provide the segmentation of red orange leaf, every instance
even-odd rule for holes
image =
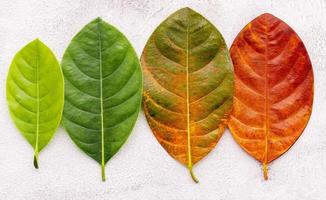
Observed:
[[[264,174],[266,180],[267,178],[267,164],[280,156],[288,150],[295,142],[303,131],[309,119],[311,113],[313,98],[313,73],[311,63],[307,52],[302,41],[299,37],[286,23],[270,14],[263,14],[245,26],[243,30],[239,33],[232,45],[230,52],[234,66],[235,76],[235,93],[233,110],[229,124],[229,127],[235,139],[245,151],[263,164]]]

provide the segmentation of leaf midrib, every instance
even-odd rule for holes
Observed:
[[[186,95],[187,113],[186,111],[187,119],[187,144],[188,164],[188,168],[191,176],[194,181],[194,182],[198,183],[198,181],[194,174],[192,169],[193,165],[192,160],[191,141],[190,125],[190,121],[189,94],[189,68],[188,70],[189,64],[189,20],[190,16],[189,15],[189,11],[187,10],[187,18],[186,37]]]
[[[270,107],[269,102],[269,94],[268,75],[268,71],[267,73],[269,63],[268,60],[268,39],[269,41],[268,35],[268,31],[269,31],[267,26],[264,26],[264,33],[266,37],[264,38],[265,48],[264,56],[265,62],[265,66],[264,77],[265,83],[264,81],[265,95],[265,122],[264,126],[265,136],[265,145],[264,154],[263,169],[264,179],[267,180],[268,178],[268,151],[269,131],[270,127],[269,120],[269,111]]]
[[[98,48],[99,54],[99,67],[100,77],[99,75],[100,83],[100,106],[101,124],[101,167],[102,181],[105,181],[105,162],[104,157],[105,153],[104,144],[104,125],[103,106],[103,87],[102,80],[103,82],[102,75],[102,41],[100,25],[100,19],[98,19],[97,26],[98,36],[99,44]]]
[[[39,88],[39,48],[38,41],[36,41],[36,54],[35,58],[36,68],[36,137],[35,144],[34,161],[34,167],[37,168],[38,168],[38,152],[39,152],[38,148],[39,138],[39,129],[40,111],[39,109],[40,105]]]

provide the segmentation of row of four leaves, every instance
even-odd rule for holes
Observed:
[[[207,19],[189,8],[184,8],[174,13],[161,23],[148,40],[141,58],[142,72],[136,53],[124,35],[115,28],[98,18],[86,25],[72,40],[65,52],[60,66],[56,58],[49,48],[37,39],[27,45],[16,54],[10,68],[7,80],[7,97],[10,113],[17,127],[34,149],[34,166],[38,169],[38,154],[48,143],[62,120],[63,126],[77,146],[102,166],[102,180],[105,180],[105,164],[117,152],[127,139],[137,119],[142,99],[144,111],[148,122],[155,136],[159,142],[172,157],[187,166],[194,181],[198,182],[192,170],[193,166],[213,149],[228,125],[235,139],[243,149],[263,164],[264,176],[267,180],[267,164],[286,152],[301,134],[310,117],[313,97],[313,80],[312,67],[306,50],[300,38],[286,23],[269,14],[263,14],[245,26],[238,35],[229,51],[221,34]]]

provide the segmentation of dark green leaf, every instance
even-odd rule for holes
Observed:
[[[62,65],[65,81],[65,104],[63,118],[63,125],[76,145],[88,155],[98,162],[102,167],[102,179],[105,180],[105,165],[111,157],[115,155],[127,139],[136,121],[140,108],[142,88],[142,82],[141,71],[138,58],[133,48],[124,35],[114,27],[98,18],[88,24],[73,38],[64,55]]]

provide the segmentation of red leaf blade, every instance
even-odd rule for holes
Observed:
[[[306,49],[302,41],[292,28],[284,22],[270,14],[263,14],[258,17],[245,26],[234,41],[230,51],[234,66],[235,76],[235,93],[233,109],[229,126],[235,139],[243,149],[265,166],[265,179],[267,179],[267,164],[276,159],[284,153],[292,146],[302,133],[309,119],[311,113],[313,98],[313,77],[312,66]]]

